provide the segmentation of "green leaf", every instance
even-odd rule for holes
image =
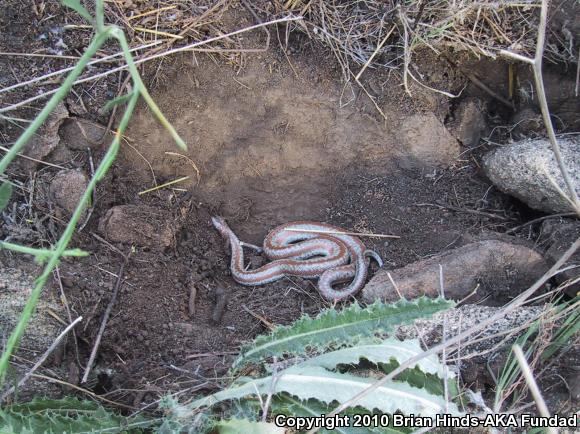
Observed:
[[[320,350],[336,345],[342,346],[357,343],[363,338],[371,337],[378,333],[385,333],[392,330],[396,326],[410,323],[419,318],[426,318],[439,311],[454,307],[454,302],[441,299],[433,299],[422,297],[413,301],[402,300],[393,304],[385,304],[378,301],[364,309],[356,302],[339,312],[334,309],[327,309],[314,318],[304,316],[290,326],[279,326],[270,335],[260,335],[250,344],[243,347],[241,351],[241,355],[233,364],[234,371],[250,363],[254,363],[268,357],[276,356],[281,357],[286,354],[302,354],[309,348]]]
[[[100,111],[101,114],[105,114],[109,112],[115,106],[127,103],[131,98],[133,96],[133,92],[130,93],[126,94],[125,94],[108,101],[105,105]]]
[[[12,194],[12,186],[11,184],[7,182],[3,182],[0,186],[0,213],[7,206],[9,201]]]
[[[250,421],[246,419],[232,419],[225,421],[220,421],[213,426],[219,434],[285,434],[285,429],[281,427],[277,427],[274,423],[258,422]]]
[[[252,380],[240,386],[230,388],[197,400],[191,404],[193,410],[205,406],[211,406],[222,401],[245,398],[259,394],[276,394],[284,392],[296,397],[301,400],[315,399],[326,404],[330,404],[334,402],[343,403],[366,389],[378,380],[371,378],[363,378],[348,374],[330,372],[322,368],[314,367],[293,367],[281,372],[276,378],[270,377]],[[372,411],[376,409],[384,413],[393,413],[400,411],[406,414],[419,414],[423,416],[433,417],[437,414],[445,411],[446,405],[445,401],[442,397],[430,394],[424,390],[413,387],[406,383],[390,382],[363,396],[358,402],[358,405]],[[448,402],[448,413],[456,415],[460,413],[455,403]]]
[[[27,433],[110,433],[142,433],[142,428],[152,424],[142,416],[130,419],[116,414],[91,401],[82,401],[72,397],[66,397],[58,400],[54,400],[42,398],[36,398],[29,402],[20,404],[16,404],[0,409],[0,433],[22,434]]]
[[[90,14],[87,10],[80,2],[80,0],[61,0],[61,1],[63,5],[72,9],[78,13],[80,15],[88,22],[92,24],[94,21],[93,17]]]
[[[409,384],[417,388],[424,389],[428,392],[434,395],[443,396],[445,392],[444,385],[445,380],[435,375],[421,371],[416,365],[413,369],[406,369],[395,378],[395,381],[407,382]],[[457,400],[459,393],[459,386],[456,378],[452,378],[452,373],[450,372],[447,379],[449,398],[452,400]],[[380,370],[386,374],[391,372],[399,366],[399,363],[392,359],[389,363],[379,363]]]
[[[418,341],[414,340],[399,341],[395,339],[386,339],[381,342],[375,343],[363,343],[358,345],[329,352],[309,359],[296,365],[300,367],[311,366],[319,366],[333,371],[340,366],[348,368],[348,365],[360,365],[364,360],[379,367],[381,371],[387,374],[409,359],[424,352]],[[456,397],[459,389],[455,377],[455,373],[445,368],[436,355],[431,355],[419,361],[412,367],[406,369],[396,377],[395,381],[406,382],[415,387],[425,389],[430,393],[435,395],[444,396],[444,382],[446,377],[449,388],[449,395],[452,399]],[[358,367],[365,369],[369,367],[363,365]]]
[[[357,365],[364,359],[376,365],[394,360],[399,364],[424,352],[417,340],[411,340],[401,341],[394,339],[386,339],[378,343],[360,344],[353,347],[340,349],[317,356],[300,363],[298,366],[304,367],[309,366],[317,366],[332,370],[339,365]],[[444,369],[437,356],[434,354],[417,362],[415,366],[419,368],[423,372],[436,375],[441,378],[445,378]],[[448,372],[447,377],[453,377],[454,373]]]

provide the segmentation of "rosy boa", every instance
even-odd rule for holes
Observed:
[[[318,289],[321,295],[328,300],[341,300],[357,293],[364,286],[371,257],[382,266],[382,260],[376,252],[367,250],[364,244],[357,237],[345,234],[341,228],[322,223],[310,221],[297,221],[280,225],[267,234],[263,244],[263,251],[272,262],[253,270],[245,270],[243,245],[251,246],[241,242],[222,217],[212,217],[212,224],[231,247],[231,258],[230,269],[234,280],[243,285],[254,286],[265,284],[278,280],[285,276],[297,276],[305,278],[319,278]],[[344,289],[337,290],[332,287],[335,283],[352,280]]]

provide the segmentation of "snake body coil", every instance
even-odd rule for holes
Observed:
[[[366,250],[365,245],[356,237],[344,234],[342,229],[323,223],[307,221],[300,221],[283,224],[272,230],[264,239],[263,250],[271,262],[257,269],[245,270],[242,244],[223,218],[212,216],[212,224],[229,244],[231,251],[230,269],[234,280],[243,285],[256,286],[276,281],[285,276],[297,276],[305,278],[319,278],[318,290],[322,296],[328,300],[341,300],[357,293],[364,286],[371,256],[382,266],[380,258],[375,252]],[[337,290],[333,288],[334,284],[351,280],[350,284],[343,289]]]

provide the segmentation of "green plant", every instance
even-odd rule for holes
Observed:
[[[236,368],[252,366],[253,377],[239,377],[226,389],[184,405],[172,402],[168,407],[185,432],[189,429],[189,420],[219,403],[230,403],[229,417],[258,420],[261,412],[263,422],[266,415],[319,416],[328,412],[333,403],[341,403],[375,383],[377,373],[392,371],[409,359],[424,352],[418,341],[385,338],[384,334],[395,327],[452,307],[454,303],[444,300],[422,298],[412,302],[404,300],[393,304],[377,302],[365,309],[355,304],[340,311],[329,309],[322,312],[315,318],[303,317],[288,327],[278,327],[269,336],[260,336],[247,346],[237,362]],[[458,395],[458,388],[453,375],[440,362],[435,355],[421,360],[404,371],[396,381],[388,382],[359,401],[357,407],[346,414],[388,415],[398,412],[432,417],[441,412],[456,414],[462,413],[453,399]],[[366,428],[350,426],[337,429],[341,433],[406,432],[390,427]],[[280,362],[276,361],[288,355],[292,356],[291,360]],[[445,381],[448,385],[449,396],[445,394]],[[273,365],[266,362],[274,357]]]
[[[87,254],[78,250],[70,251],[66,250],[78,222],[91,198],[94,189],[110,168],[119,150],[120,142],[139,97],[143,98],[159,121],[170,133],[177,145],[185,149],[186,145],[162,113],[149,94],[136,67],[123,31],[117,27],[104,24],[103,0],[95,0],[95,18],[90,14],[78,0],[62,0],[63,4],[73,9],[94,26],[95,34],[91,42],[73,70],[68,75],[59,89],[51,98],[39,114],[0,161],[0,176],[4,173],[9,165],[57,106],[70,91],[74,82],[82,72],[88,63],[105,41],[112,38],[117,40],[124,54],[132,80],[132,91],[110,102],[106,107],[127,103],[113,140],[78,204],[60,238],[53,249],[38,249],[2,242],[0,247],[22,253],[34,255],[38,260],[47,262],[43,271],[36,281],[35,286],[16,326],[10,336],[0,359],[0,386],[4,381],[12,353],[14,352],[36,306],[44,285],[62,256],[81,256]],[[10,183],[5,182],[0,185],[0,211],[7,203],[11,193]]]
[[[58,433],[138,433],[143,432],[142,428],[150,426],[154,421],[148,420],[141,416],[130,418],[118,415],[92,401],[80,400],[73,397],[68,397],[56,400],[41,398],[36,398],[29,402],[3,407],[0,411],[0,433],[22,434],[43,433],[47,434]]]
[[[5,182],[1,184],[0,185],[0,212],[6,207],[8,203],[12,193],[12,186],[9,182]]]
[[[289,327],[279,326],[271,334],[258,336],[253,342],[243,347],[240,356],[233,364],[233,368],[237,370],[250,363],[254,363],[267,357],[300,354],[310,347],[315,348],[326,348],[336,345],[346,345],[354,343],[365,337],[370,337],[377,333],[390,331],[394,325],[409,323],[418,318],[423,317],[452,306],[452,302],[442,299],[434,300],[424,297],[412,301],[402,300],[394,304],[385,304],[378,301],[364,309],[355,302],[340,313],[333,309],[329,309],[322,312],[314,319],[304,316]]]
[[[520,336],[515,340],[514,344],[522,348],[527,359],[534,359],[537,363],[546,362],[560,349],[566,346],[572,337],[580,331],[580,296],[571,301],[558,304],[554,303],[552,307],[546,310],[546,314],[542,316],[532,323],[525,333]],[[521,375],[521,369],[511,351],[498,378],[494,402],[494,411],[499,412],[507,399],[511,397],[512,401],[516,402],[521,395],[518,385],[518,380]],[[546,325],[551,323],[555,332],[547,337],[540,332]]]

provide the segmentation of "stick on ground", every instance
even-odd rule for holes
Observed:
[[[117,274],[118,277],[116,281],[112,297],[107,307],[98,333],[88,362],[82,379],[80,383],[86,383],[98,351],[103,334],[116,299],[123,279],[124,269],[127,262],[128,262],[129,256],[125,256]]]
[[[44,362],[48,357],[56,348],[61,341],[71,329],[83,319],[82,316],[80,316],[66,327],[57,337],[54,341],[40,358],[26,374],[22,378],[17,384],[18,385],[10,387],[0,398],[0,402],[4,401],[4,400],[18,388],[22,387],[34,373]]]

